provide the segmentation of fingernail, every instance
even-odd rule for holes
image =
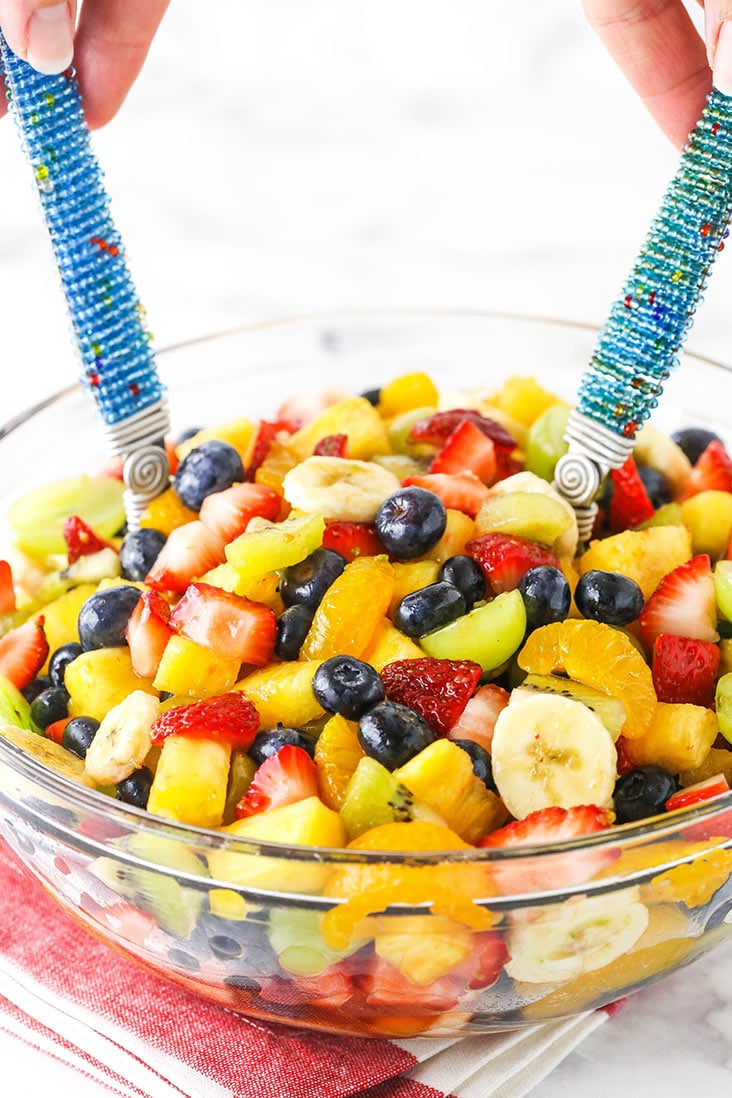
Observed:
[[[714,58],[713,81],[719,91],[728,96],[732,96],[732,23],[726,22],[721,26]]]
[[[73,58],[73,27],[68,3],[64,2],[37,9],[31,16],[28,25],[28,49],[27,56],[29,64],[39,72],[46,75],[58,74],[68,68]]]

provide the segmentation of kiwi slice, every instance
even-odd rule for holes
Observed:
[[[357,951],[363,943],[357,936],[346,951],[337,951],[328,946],[322,936],[320,925],[321,916],[319,912],[307,909],[296,909],[291,907],[286,909],[271,908],[267,936],[281,968],[293,975],[307,977],[318,976],[331,965]]]
[[[124,485],[118,478],[102,476],[81,476],[45,485],[28,493],[13,503],[8,512],[8,520],[20,548],[28,554],[43,559],[49,555],[65,553],[66,545],[63,536],[64,521],[72,515],[78,515],[101,537],[110,538],[120,529],[125,519],[123,499]]]
[[[171,876],[128,864],[106,856],[97,859],[90,867],[95,876],[114,890],[129,898],[137,907],[152,914],[162,929],[177,939],[184,940],[190,937],[196,925],[204,903],[204,894],[190,887],[182,885]],[[203,862],[183,845],[173,840],[143,832],[134,832],[125,842],[124,849],[135,856],[150,862],[196,876],[208,876],[207,870]]]
[[[573,518],[563,504],[552,496],[540,492],[522,491],[508,491],[488,497],[481,506],[476,522],[476,529],[481,535],[491,532],[519,536],[551,548],[572,526]]]
[[[244,751],[234,750],[231,755],[228,784],[223,819],[224,826],[231,823],[235,820],[235,811],[239,802],[246,792],[257,768],[257,764]]]
[[[350,842],[369,829],[383,824],[418,819],[444,824],[442,818],[426,805],[416,800],[406,786],[400,782],[382,764],[367,755],[360,760],[348,783],[340,813]]]
[[[0,724],[12,725],[30,731],[34,730],[30,715],[30,705],[12,682],[0,674]]]
[[[528,674],[517,691],[529,691],[543,693],[550,692],[559,694],[570,699],[580,701],[598,716],[615,740],[619,737],[626,719],[625,709],[620,701],[592,687],[570,679],[552,675]]]

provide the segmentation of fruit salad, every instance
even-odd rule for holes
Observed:
[[[634,965],[648,977],[688,955],[711,922],[722,927],[732,905],[732,808],[676,842],[635,849],[609,842],[619,825],[659,819],[728,796],[732,777],[732,459],[720,437],[691,425],[670,437],[651,425],[640,430],[633,456],[606,479],[591,543],[579,546],[574,511],[552,486],[570,408],[533,378],[513,376],[498,388],[445,397],[426,373],[408,373],[358,397],[333,389],[286,400],[267,420],[238,419],[191,430],[168,442],[172,484],[145,510],[139,530],[125,531],[120,468],[48,484],[16,500],[7,516],[16,543],[0,566],[0,735],[69,779],[151,816],[241,840],[365,855],[330,864],[212,848],[205,859],[140,827],[123,845],[129,855],[213,880],[206,895],[151,881],[150,870],[121,873],[114,859],[99,856],[88,865],[99,911],[120,898],[147,930],[190,944],[181,971],[266,955],[250,988],[230,983],[252,1011],[304,1020],[356,1000],[369,1033],[393,1015],[396,1032],[421,1032],[447,1007],[504,1017],[493,988],[507,986],[526,1020],[589,1006],[627,988]],[[301,911],[251,908],[257,889],[314,897]],[[198,949],[213,919],[228,927],[217,948]],[[628,887],[610,893],[589,885],[627,877]],[[286,977],[298,984],[295,1004],[276,990]],[[389,912],[399,904],[413,906],[409,919]],[[525,903],[508,916],[508,896]],[[408,858],[428,854],[427,868]]]

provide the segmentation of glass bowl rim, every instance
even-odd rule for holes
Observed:
[[[476,865],[540,858],[593,848],[634,846],[636,840],[657,840],[677,836],[679,831],[732,811],[732,791],[708,801],[636,822],[612,825],[609,829],[553,843],[517,845],[512,847],[406,851],[364,850],[308,845],[293,846],[261,839],[241,837],[225,831],[195,826],[150,814],[145,810],[121,803],[96,790],[81,785],[47,767],[14,744],[0,736],[0,760],[21,775],[77,808],[126,826],[212,850],[246,854],[255,853],[285,860],[307,861],[316,860],[322,864],[408,864],[418,866],[457,863]],[[342,319],[445,320],[481,319],[533,324],[594,333],[600,330],[594,323],[541,315],[474,309],[339,309],[286,316],[239,325],[172,344],[156,352],[160,356],[250,333]],[[0,442],[45,409],[83,390],[79,381],[58,390],[20,412],[0,426]],[[683,355],[730,374],[732,368],[715,358],[687,350]],[[534,894],[532,898],[567,894],[549,889]],[[107,848],[123,859],[126,852],[120,848]],[[665,865],[654,866],[651,873],[661,872]]]

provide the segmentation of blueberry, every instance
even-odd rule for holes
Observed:
[[[471,758],[474,773],[485,785],[490,791],[497,792],[492,772],[492,763],[490,754],[479,744],[471,740],[455,739],[454,743],[465,751]]]
[[[420,556],[429,551],[438,542],[446,527],[446,510],[444,504],[434,493],[420,487],[412,486],[397,490],[383,502],[377,513],[375,520],[376,531],[387,552],[398,558],[409,559]]]
[[[575,591],[575,601],[578,609],[583,616],[609,625],[622,626],[636,619],[643,609],[645,600],[641,588],[634,580],[620,573],[609,572],[598,570],[590,570],[582,575],[577,584]]]
[[[119,556],[122,576],[127,579],[138,582],[142,582],[150,571],[167,539],[163,533],[156,529],[144,527],[127,534],[120,548]]]
[[[359,721],[358,738],[364,752],[390,770],[398,768],[421,751],[436,739],[436,734],[429,724],[413,710],[399,703],[386,701],[373,707]]]
[[[662,472],[649,466],[638,466],[638,472],[652,506],[657,509],[671,501],[672,495],[667,479]]]
[[[80,642],[85,651],[102,648],[125,646],[127,642],[125,633],[129,619],[140,597],[140,591],[132,585],[124,584],[93,593],[82,605],[78,617],[78,630]]]
[[[486,587],[484,574],[479,566],[473,558],[464,554],[459,554],[446,559],[441,566],[438,573],[438,580],[448,582],[458,589],[464,596],[467,611],[473,608],[474,604],[486,598]]]
[[[342,655],[326,659],[318,668],[312,680],[313,692],[323,708],[330,713],[336,713],[350,720],[357,720],[376,704],[384,701],[385,693],[382,681],[378,673],[371,665],[352,656]]]
[[[296,660],[313,620],[313,611],[302,605],[295,605],[285,610],[277,620],[277,631],[274,652],[279,659],[286,661]]]
[[[182,503],[191,510],[198,512],[205,498],[210,494],[224,490],[233,484],[244,480],[244,471],[240,455],[231,445],[220,440],[212,439],[202,443],[187,454],[180,464],[174,478],[175,490]]]
[[[672,434],[671,438],[682,450],[693,466],[711,441],[722,441],[719,436],[710,430],[696,427],[681,428]]]
[[[377,406],[380,400],[381,392],[381,388],[375,388],[366,390],[361,393],[361,397],[365,399],[373,406]]]
[[[125,803],[141,808],[146,808],[154,776],[152,770],[146,766],[141,766],[126,778],[117,783],[115,795],[117,799]]]
[[[51,682],[54,686],[64,686],[65,673],[67,666],[83,652],[82,646],[74,641],[60,646],[54,651],[49,660],[49,675]]]
[[[641,820],[665,811],[665,803],[677,788],[676,781],[672,774],[660,766],[646,765],[635,768],[619,779],[615,786],[614,797],[614,805],[617,822],[621,824]]]
[[[65,725],[62,738],[62,746],[79,757],[84,758],[100,724],[95,718],[87,716],[79,716],[73,718]]]
[[[23,688],[21,692],[24,698],[30,703],[36,698],[45,690],[54,684],[49,675],[39,675],[27,686]]]
[[[248,751],[249,757],[259,766],[267,758],[275,754],[284,746],[290,744],[304,749],[312,756],[314,752],[314,745],[312,740],[299,729],[278,725],[276,727],[262,730],[257,733]]]
[[[49,725],[68,716],[68,707],[69,695],[63,686],[49,686],[38,695],[32,702],[30,708],[30,715],[33,722],[37,727],[45,730]]]
[[[571,602],[571,592],[569,584],[562,571],[551,565],[540,565],[526,571],[518,583],[518,589],[522,597],[526,612],[528,631],[555,622],[563,621],[569,613]]]
[[[440,581],[424,587],[405,596],[396,607],[393,618],[394,625],[402,632],[409,636],[419,637],[435,630],[464,615],[466,611],[466,600],[459,589],[446,581]]]
[[[279,592],[286,607],[298,604],[305,606],[314,611],[320,603],[325,592],[344,570],[347,562],[345,557],[338,553],[329,549],[319,548],[310,553],[305,559],[283,570],[280,580]]]

